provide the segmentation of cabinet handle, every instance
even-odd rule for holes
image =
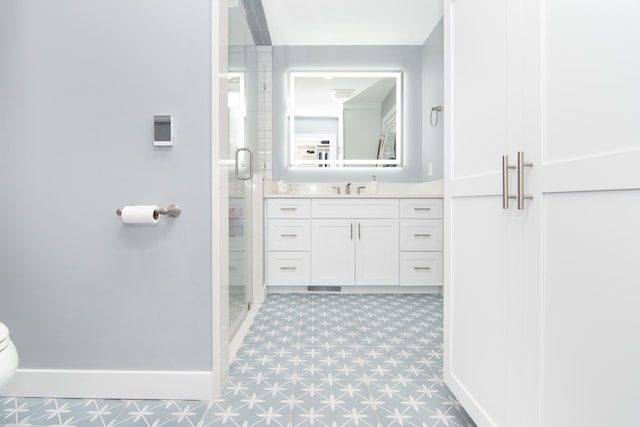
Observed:
[[[362,224],[358,223],[358,238],[360,241],[361,237],[361,225]]]
[[[509,209],[509,199],[514,199],[517,197],[514,195],[509,195],[509,180],[508,171],[511,169],[516,169],[516,166],[510,166],[508,163],[508,156],[503,154],[502,159],[502,193],[503,209]]]
[[[431,270],[431,268],[429,267],[414,267],[414,270]]]
[[[353,223],[351,223],[350,226],[350,240],[353,240]]]
[[[429,207],[415,207],[414,210],[417,211],[430,211],[433,209]]]
[[[297,234],[281,234],[281,237],[286,238],[293,238],[297,237]]]
[[[414,237],[431,237],[431,234],[414,234]]]
[[[280,270],[292,271],[297,270],[297,267],[286,267],[282,266],[284,267],[280,267]]]
[[[280,210],[283,211],[295,211],[298,209],[294,207],[281,207]]]
[[[533,162],[524,162],[524,152],[520,151],[518,154],[517,169],[518,167],[518,185],[517,206],[518,210],[524,210],[524,199],[533,199],[533,195],[526,195],[524,187],[524,168],[533,166]]]

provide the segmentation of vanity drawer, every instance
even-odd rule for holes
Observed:
[[[442,252],[400,252],[400,286],[441,286],[443,283],[443,261]]]
[[[418,198],[414,199],[400,199],[400,218],[422,218],[429,219],[434,218],[436,219],[443,218],[443,199],[425,199]]]
[[[270,219],[268,222],[268,251],[306,251],[310,250],[311,243],[310,230],[310,220],[306,219]]]
[[[309,218],[311,211],[311,204],[309,199],[269,199],[267,202],[267,214],[268,218]]]
[[[342,199],[334,198],[328,198],[324,199],[312,199],[312,210],[313,218],[356,218],[360,219],[379,218],[398,218],[398,199],[356,199],[346,198]]]
[[[442,251],[443,245],[443,220],[437,219],[400,219],[400,251]]]
[[[267,285],[293,285],[308,286],[311,280],[310,261],[310,256],[309,252],[268,252],[267,259]]]

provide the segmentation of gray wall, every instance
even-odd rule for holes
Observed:
[[[273,177],[285,177],[291,182],[321,182],[352,181],[369,182],[374,174],[380,182],[418,182],[422,180],[422,126],[421,122],[422,112],[421,98],[422,94],[421,46],[273,46]],[[402,70],[404,74],[404,146],[403,167],[393,168],[349,168],[328,170],[323,168],[289,168],[287,162],[287,124],[286,111],[287,71],[292,70]]]
[[[0,231],[0,321],[6,323],[19,350],[22,368],[87,369],[211,370],[211,129],[211,54],[210,1],[186,2],[167,0],[1,0],[0,9],[0,198],[3,204]],[[180,203],[184,213],[178,218],[162,218],[158,226],[125,226],[115,214],[116,208],[129,204],[161,204]],[[175,124],[173,149],[152,147],[152,120],[154,114],[173,114]]]
[[[443,20],[441,19],[425,42],[422,48],[423,92],[423,114],[425,118],[423,122],[423,181],[429,181],[443,179],[444,148],[444,118],[448,112],[444,104],[444,41]],[[432,127],[429,121],[429,116],[431,108],[439,105],[443,106],[443,111],[439,113],[439,120],[436,127]],[[432,176],[428,175],[428,163],[432,163]]]

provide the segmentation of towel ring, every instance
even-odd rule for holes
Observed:
[[[436,127],[438,123],[439,119],[439,114],[442,110],[442,106],[435,106],[437,107],[432,107],[430,115],[430,123],[432,127]],[[434,112],[436,113],[435,116],[435,124],[434,122],[433,115],[434,117]]]

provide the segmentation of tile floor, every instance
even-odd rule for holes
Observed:
[[[209,402],[189,401],[0,398],[0,426],[143,426],[148,427],[171,426],[292,426],[369,426],[470,427],[474,425],[465,415],[457,400],[449,393],[442,379],[442,297],[435,295],[391,295],[273,294],[262,306],[230,369],[230,377],[223,399]]]

